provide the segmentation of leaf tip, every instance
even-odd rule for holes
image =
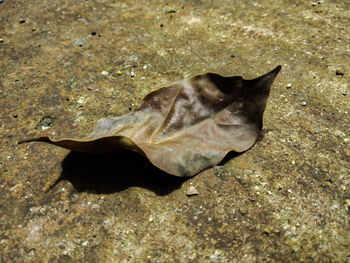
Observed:
[[[283,68],[281,67],[283,66],[279,65],[272,71],[276,71],[277,73]]]
[[[280,71],[282,68],[281,64],[280,66],[279,64],[278,66],[273,69],[273,70],[266,74],[265,75],[265,76],[269,76],[273,81],[275,79],[277,75]]]
[[[47,137],[35,137],[33,138],[29,138],[21,139],[17,141],[17,144],[29,143],[30,142],[39,141],[48,142],[50,139]]]
[[[266,91],[269,91],[270,87],[280,71],[282,67],[283,66],[279,65],[271,71],[257,78],[252,80],[256,85],[260,87],[264,87]]]

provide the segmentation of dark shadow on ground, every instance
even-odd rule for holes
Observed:
[[[127,151],[122,153],[101,155],[70,152],[65,158],[62,163],[62,170],[60,178],[54,183],[51,189],[61,181],[65,180],[69,181],[78,192],[87,192],[99,194],[106,194],[118,192],[134,186],[145,188],[150,190],[161,196],[166,195],[179,188],[189,178],[181,178],[170,175],[153,166],[146,158],[138,154]]]
[[[226,163],[232,159],[237,157],[246,152],[250,150],[249,149],[243,152],[237,152],[233,151],[229,152],[219,164],[216,165],[221,166],[222,166],[226,164]],[[256,143],[262,140],[267,132],[268,132],[272,129],[263,129],[260,133],[258,139],[257,137]],[[251,146],[254,147],[254,146],[255,145]]]
[[[228,153],[221,162],[216,165],[218,166],[222,166],[224,165],[229,161],[234,158],[239,156],[245,152],[238,153],[240,152],[236,152],[232,151]]]

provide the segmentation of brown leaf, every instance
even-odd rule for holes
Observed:
[[[99,120],[93,132],[84,139],[67,139],[55,140],[48,137],[30,138],[19,142],[42,141],[74,151],[96,153],[109,153],[118,151],[123,149],[135,151],[147,157],[154,165],[170,174],[182,177],[190,177],[209,167],[213,166],[220,162],[229,151],[243,152],[252,147],[256,140],[262,127],[262,119],[271,85],[281,68],[280,65],[270,72],[260,77],[250,80],[245,80],[241,77],[225,77],[212,73],[208,73],[177,82],[149,93],[143,100],[138,109],[131,113],[121,117],[105,118]]]

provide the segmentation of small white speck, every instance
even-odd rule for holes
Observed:
[[[85,100],[85,98],[84,97],[80,97],[77,102],[77,104],[81,105],[84,104]]]
[[[307,104],[304,100],[302,103],[302,106],[306,106]]]
[[[151,215],[148,220],[149,222],[153,222],[153,217]]]
[[[146,69],[147,67],[147,65],[145,65],[144,64],[143,69]]]
[[[135,75],[135,73],[133,69],[132,69],[130,73],[130,77],[134,77]]]
[[[106,71],[102,71],[101,74],[103,75],[107,75],[110,74]]]
[[[11,158],[10,154],[8,157],[7,155],[7,159],[11,159]]]
[[[64,192],[65,192],[65,188],[63,187],[61,191]]]
[[[88,245],[88,241],[86,241],[82,243],[83,246],[87,246]]]
[[[287,85],[287,88],[291,88],[292,86],[291,82],[290,84],[289,82]]]

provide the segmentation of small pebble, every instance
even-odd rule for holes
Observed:
[[[110,74],[106,71],[102,71],[101,74],[103,75],[107,75]]]
[[[346,199],[345,202],[346,206],[350,207],[350,199]]]
[[[295,146],[296,148],[300,146],[300,143],[299,142],[295,142],[294,144],[294,148]]]
[[[336,75],[344,75],[345,73],[344,69],[340,68],[336,70]]]
[[[239,208],[239,212],[243,215],[247,214],[248,210],[246,209],[248,208],[243,207]]]
[[[291,88],[292,86],[292,84],[290,83],[287,84],[287,89]]]
[[[119,75],[120,75],[124,74],[120,71],[117,71],[118,76]]]
[[[84,97],[80,97],[77,101],[77,104],[81,105],[84,104],[85,100],[85,98]]]
[[[96,36],[96,32],[94,31],[90,34],[94,36],[95,34]]]
[[[21,24],[26,22],[24,18],[21,18],[19,22],[20,24],[21,22]]]
[[[134,70],[131,70],[130,75],[130,77],[134,77],[135,75],[135,74]]]
[[[4,41],[4,40],[0,38],[0,43],[3,43]],[[1,1],[2,0],[0,0],[0,1]]]
[[[344,96],[348,95],[347,94],[347,91],[346,91],[341,94]]]
[[[306,106],[307,104],[304,100],[302,103],[302,106]]]
[[[187,189],[186,194],[188,196],[199,195],[199,193],[197,189],[193,186],[191,186]]]

